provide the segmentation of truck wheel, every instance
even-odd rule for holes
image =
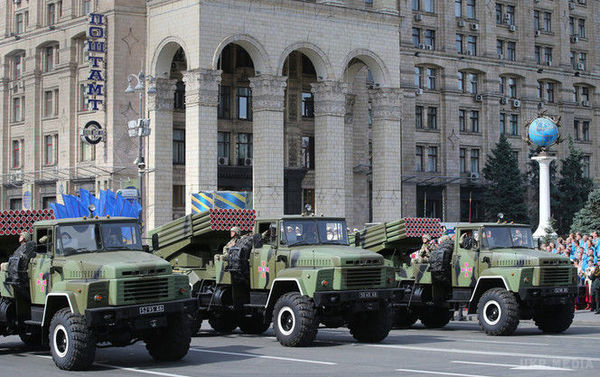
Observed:
[[[559,333],[568,329],[573,322],[574,314],[574,303],[571,302],[566,304],[550,306],[545,306],[535,312],[533,318],[536,325],[539,329],[546,333]]]
[[[480,299],[477,307],[478,319],[481,328],[487,335],[510,335],[514,333],[519,323],[519,306],[513,293],[501,288],[494,288],[485,292]]]
[[[411,310],[407,308],[397,308],[395,311],[395,322],[394,327],[399,328],[408,328],[412,326],[418,320],[418,316]]]
[[[291,292],[281,296],[275,305],[273,315],[273,328],[277,339],[282,345],[292,347],[299,347],[311,345],[317,334],[319,322],[316,317],[316,311],[313,300],[307,296],[303,296],[296,292]]]
[[[254,334],[256,335],[263,334],[270,326],[272,324],[265,319],[264,315],[260,314],[255,314],[248,317],[245,316],[240,319],[239,326],[242,332],[249,334]]]
[[[180,314],[168,317],[168,326],[153,334],[150,338],[146,339],[146,348],[154,360],[159,361],[165,361],[169,362],[179,360],[185,356],[188,352],[191,341],[190,325],[186,315]]]
[[[448,324],[452,316],[452,312],[448,308],[440,307],[433,307],[429,308],[424,308],[419,317],[423,325],[427,328],[441,328]]]
[[[367,343],[378,343],[387,337],[394,323],[395,315],[393,308],[389,305],[378,311],[365,312],[357,313],[351,321],[348,326],[352,335],[357,341]]]
[[[212,313],[208,320],[209,323],[213,330],[219,333],[223,334],[227,334],[232,332],[238,327],[238,323],[237,316],[235,312],[231,310],[224,310],[222,311],[216,311]]]
[[[86,370],[91,366],[95,358],[96,344],[92,331],[87,326],[84,317],[78,314],[72,313],[69,308],[63,308],[56,312],[50,324],[49,335],[49,341],[52,357],[57,367],[63,370]]]

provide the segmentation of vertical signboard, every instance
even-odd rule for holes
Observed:
[[[105,60],[106,56],[106,18],[103,14],[89,13],[89,22],[87,30],[87,59],[90,67],[87,87],[88,107],[90,111],[104,110],[105,92],[106,72],[105,68],[106,64]]]

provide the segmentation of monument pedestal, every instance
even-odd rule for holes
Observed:
[[[550,165],[552,161],[556,160],[556,157],[550,156],[544,153],[543,153],[538,156],[531,158],[539,163],[539,225],[533,236],[536,240],[544,236],[549,233],[556,237],[556,233],[554,231],[550,222],[551,215],[550,208],[551,210],[550,199]]]

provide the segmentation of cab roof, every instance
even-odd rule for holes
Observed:
[[[257,218],[256,221],[263,222],[268,221],[291,220],[326,220],[345,221],[345,218],[341,217],[321,216],[305,215],[307,216],[301,215],[285,215],[278,218]]]
[[[491,227],[528,227],[529,229],[530,225],[529,224],[511,223],[507,223],[503,222],[501,223],[493,222],[485,223],[481,222],[483,223],[459,223],[455,225],[455,228],[470,228]]]
[[[38,221],[34,223],[34,227],[43,226],[69,225],[73,224],[94,223],[106,223],[113,222],[134,221],[138,222],[138,218],[126,217],[101,217],[95,218],[85,217],[79,217],[75,218],[71,218],[48,220],[44,220]]]

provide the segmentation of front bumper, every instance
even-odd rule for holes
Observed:
[[[382,303],[390,303],[400,301],[405,290],[397,288],[385,288],[383,289],[353,290],[335,291],[318,291],[314,293],[313,299],[317,307],[325,308],[340,307],[347,307],[353,311],[363,311],[378,310]]]
[[[85,318],[88,326],[93,327],[108,325],[126,325],[135,329],[141,329],[151,327],[161,327],[166,326],[166,318],[171,314],[181,313],[188,314],[193,314],[196,310],[197,304],[197,300],[193,298],[183,299],[165,302],[113,307],[106,307],[90,309],[86,309],[85,314]]]
[[[574,300],[577,295],[577,288],[576,284],[571,286],[547,287],[534,287],[522,288],[518,291],[520,299],[530,305],[542,304],[547,305],[565,304]]]

